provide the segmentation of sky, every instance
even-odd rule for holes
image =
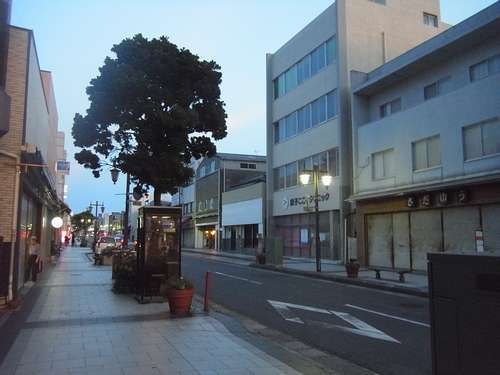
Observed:
[[[84,115],[90,104],[85,91],[91,80],[97,76],[106,56],[114,57],[111,51],[112,46],[139,33],[149,39],[165,36],[180,48],[186,48],[204,60],[213,60],[222,67],[221,98],[226,104],[228,136],[216,143],[218,152],[258,155],[266,155],[265,125],[266,121],[266,54],[277,50],[335,1],[327,0],[141,0],[13,0],[11,25],[33,30],[40,68],[51,72],[58,111],[59,131],[65,132],[65,147],[71,167],[70,175],[66,177],[67,190],[65,201],[75,214],[87,209],[90,204],[104,204],[106,213],[119,212],[125,209],[126,176],[122,174],[115,186],[106,169],[98,180],[74,160],[74,154],[81,150],[74,147],[71,130],[76,112]],[[441,21],[455,25],[497,1],[494,0],[441,0]]]

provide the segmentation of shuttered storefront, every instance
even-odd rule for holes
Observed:
[[[367,215],[368,241],[368,256],[369,264],[372,265],[392,267],[392,238],[393,234],[392,225],[392,214],[380,214],[378,215]]]
[[[470,206],[466,207],[460,207],[447,209],[443,210],[443,227],[444,249],[445,252],[452,251],[470,251],[476,249],[475,236],[475,231],[481,228],[479,206]]]
[[[498,250],[500,242],[500,204],[492,204],[490,205],[486,205],[482,207],[482,221],[483,225],[484,245],[484,251],[491,251]]]

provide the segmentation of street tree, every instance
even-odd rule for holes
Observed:
[[[185,48],[179,48],[165,37],[148,40],[139,34],[130,39],[125,39],[110,50],[117,56],[106,58],[103,66],[99,69],[100,75],[90,81],[86,91],[91,103],[84,116],[76,113],[72,130],[75,146],[83,149],[75,155],[76,162],[91,170],[97,179],[105,166],[113,166],[130,175],[131,181],[154,189],[154,205],[161,205],[161,193],[175,193],[179,187],[186,186],[193,176],[193,171],[188,165],[193,158],[198,159],[203,156],[213,156],[216,152],[214,141],[222,139],[227,135],[225,104],[220,98],[221,68],[213,61],[205,61]]]
[[[92,226],[94,220],[96,219],[94,215],[88,211],[83,211],[83,212],[71,215],[71,225],[74,231],[75,232],[79,232],[83,231],[83,239],[86,240],[88,231],[88,228]]]

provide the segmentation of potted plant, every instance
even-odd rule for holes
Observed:
[[[137,261],[135,256],[130,255],[124,258],[123,256],[121,264],[117,265],[115,269],[114,278],[114,283],[112,291],[116,293],[130,293],[135,291],[136,281],[136,277]]]
[[[7,302],[8,309],[15,310],[20,308],[23,296],[22,294],[19,294],[17,298],[14,299]]]
[[[351,258],[350,260],[349,258],[349,262],[346,262],[345,266],[348,278],[349,277],[357,277],[359,271],[360,265],[357,261],[357,259],[355,259]]]
[[[166,288],[166,297],[167,297],[170,309],[170,313],[174,315],[186,315],[190,313],[193,296],[195,291],[194,284],[187,279],[179,276],[173,276],[165,280],[164,284]]]
[[[116,246],[108,246],[102,250],[100,255],[102,259],[102,265],[107,265],[111,266],[113,263],[113,255],[122,251],[123,250]]]
[[[265,253],[262,252],[262,253],[257,254],[256,259],[257,259],[257,263],[262,265],[266,263],[266,257]]]

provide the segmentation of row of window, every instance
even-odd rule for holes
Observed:
[[[311,128],[338,116],[338,97],[336,89],[283,118],[274,124],[275,130],[275,143],[281,142]]]
[[[334,149],[297,161],[288,164],[277,168],[274,171],[274,189],[275,191],[297,186],[298,186],[299,182],[298,176],[305,170],[312,170],[314,163],[318,165],[320,171],[327,171],[332,176],[338,176],[339,172],[338,148],[334,148]]]
[[[426,13],[424,13],[423,16],[423,21],[425,25],[433,26],[434,27],[438,27],[438,21],[437,16],[432,14]],[[384,5],[386,5],[386,0],[367,0],[369,1]]]
[[[495,55],[469,67],[469,74],[471,82],[481,79],[493,74],[500,72],[500,54]],[[451,75],[449,75],[440,79],[433,83],[424,87],[424,100],[428,100],[440,95],[446,94],[452,90],[452,84]],[[379,109],[380,117],[385,117],[402,110],[401,99],[400,97],[389,102],[380,105]]]
[[[337,59],[336,39],[334,37],[325,42],[286,71],[279,76],[274,81],[274,98],[277,99],[304,82],[304,81],[313,76]]]
[[[465,161],[486,157],[491,155],[500,154],[500,123],[499,118],[494,118],[464,127],[462,129],[464,156]],[[413,171],[417,171],[441,166],[441,155],[440,136],[436,135],[412,143],[412,149]],[[394,163],[394,151],[393,148],[372,154],[372,177],[374,180],[395,176]]]

